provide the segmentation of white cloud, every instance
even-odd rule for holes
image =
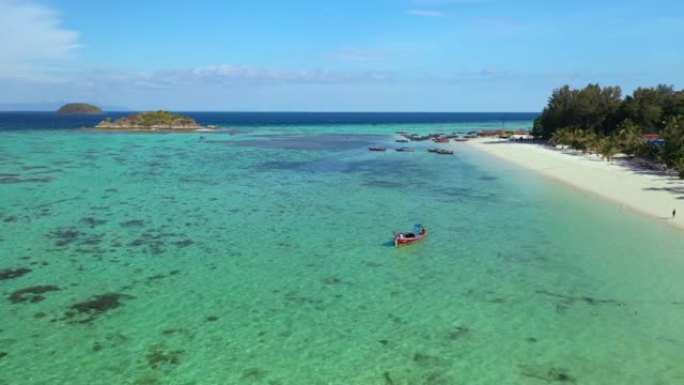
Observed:
[[[299,70],[264,69],[247,66],[240,66],[224,64],[222,65],[175,69],[169,69],[152,72],[130,72],[118,70],[95,70],[75,72],[70,75],[74,84],[84,87],[111,86],[129,86],[135,88],[158,89],[181,87],[191,85],[261,85],[284,84],[347,84],[385,82],[390,80],[394,77],[388,72],[371,70],[359,71],[341,71],[325,69]]]
[[[449,83],[460,83],[468,81],[476,81],[516,77],[520,75],[511,72],[508,69],[497,66],[493,66],[476,69],[471,69],[461,66],[458,69],[449,73],[441,74],[437,75],[431,74],[420,76],[415,80],[422,82]]]
[[[279,83],[339,83],[381,81],[387,80],[389,74],[378,71],[338,71],[326,69],[300,70],[262,69],[246,66],[221,65],[195,68],[189,72],[185,70],[173,71],[179,78],[192,81],[225,82]]]
[[[338,70],[326,69],[292,70],[225,65],[170,69],[148,72],[113,69],[95,69],[62,71],[59,81],[47,82],[14,78],[0,78],[0,103],[37,102],[78,101],[89,101],[107,105],[117,105],[137,109],[175,109],[220,110],[228,108],[232,110],[271,110],[314,109],[327,97],[328,109],[350,108],[360,103],[361,95],[356,99],[335,99],[335,95],[344,90],[365,90],[396,86],[399,80],[394,73],[374,70]]]
[[[428,10],[416,9],[415,9],[407,11],[410,15],[426,17],[443,17],[447,16],[447,14],[443,12],[439,11]]]
[[[64,29],[61,25],[61,20],[57,12],[49,8],[26,1],[10,0],[0,0],[0,78],[19,78],[48,79],[52,77],[51,71],[56,62],[72,58],[75,50],[79,47],[77,32]]]

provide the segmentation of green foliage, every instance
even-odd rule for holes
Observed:
[[[569,145],[570,141],[571,131],[569,128],[561,128],[554,132],[550,138],[553,143],[557,145],[565,146]]]
[[[646,142],[642,142],[636,147],[634,155],[642,158],[656,160],[654,159],[659,159],[660,149],[652,144]]]
[[[676,101],[681,95],[684,96],[682,92],[676,93],[672,86],[660,85],[655,88],[637,88],[632,95],[627,97],[622,104],[618,118],[631,120],[637,125],[641,127],[647,132],[659,132],[663,127],[662,123],[668,114],[676,112]]]
[[[677,91],[670,85],[659,85],[654,88],[639,88],[622,100],[620,87],[601,87],[597,84],[590,84],[582,89],[572,89],[566,85],[553,91],[547,105],[534,123],[532,134],[543,139],[549,139],[557,145],[568,146],[576,151],[594,152],[609,161],[618,153],[638,156],[657,161],[678,170],[680,177],[684,178],[684,91]],[[642,138],[643,133],[659,133],[664,143],[645,142]]]
[[[637,153],[642,143],[641,137],[643,133],[640,127],[633,123],[630,119],[626,119],[617,126],[617,142],[623,153],[629,155],[633,155]]]
[[[550,138],[557,129],[573,126],[598,133],[606,133],[614,123],[614,118],[622,103],[620,87],[608,87],[602,88],[597,84],[590,84],[582,90],[571,89],[566,85],[554,91],[540,117],[535,120],[532,134],[546,139]]]
[[[572,89],[566,85],[553,91],[547,105],[540,116],[535,120],[532,132],[536,136],[547,139],[551,137],[556,130],[566,127],[575,126],[583,130],[593,131],[598,134],[609,135],[614,133],[620,124],[628,119],[645,133],[660,133],[664,128],[663,122],[670,116],[684,115],[684,91],[675,91],[671,85],[660,85],[654,88],[637,88],[632,94],[622,100],[620,87],[601,87],[597,84],[590,84],[582,89]]]
[[[60,114],[100,114],[104,112],[98,107],[93,105],[83,103],[68,103],[61,107],[57,112]]]
[[[607,136],[599,139],[596,143],[596,152],[601,155],[602,159],[604,159],[610,162],[615,155],[619,152],[619,148],[617,139],[613,136]]]
[[[680,179],[684,179],[684,157],[678,159],[675,165],[678,175]]]
[[[670,98],[666,100],[663,109],[664,116],[668,117],[671,116],[680,116],[678,115],[684,116],[684,90],[676,93]]]
[[[114,125],[126,127],[135,127],[140,126],[144,127],[161,126],[174,126],[179,127],[188,126],[192,126],[197,124],[194,120],[188,117],[160,110],[153,112],[146,112],[127,117],[121,118],[113,122]]]
[[[677,167],[684,162],[684,116],[671,116],[664,122],[665,128],[661,136],[665,142],[660,155],[660,160],[667,165],[673,167]]]

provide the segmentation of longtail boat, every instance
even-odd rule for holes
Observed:
[[[422,240],[427,236],[428,232],[426,228],[422,227],[422,225],[414,225],[414,232],[409,232],[395,233],[394,239],[396,247],[404,246],[416,243]]]

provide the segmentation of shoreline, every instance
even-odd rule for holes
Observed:
[[[181,129],[175,128],[156,128],[128,127],[96,127],[82,127],[83,130],[91,131],[106,132],[133,132],[140,133],[138,132],[153,133],[210,133],[217,132],[220,130],[217,128],[209,128],[205,127]]]
[[[465,144],[505,161],[535,172],[583,191],[588,192],[637,212],[665,222],[669,226],[684,230],[684,180],[660,172],[644,169],[633,162],[616,157],[611,164],[594,155],[568,152],[534,143],[515,142],[506,140],[477,138],[469,140]],[[673,220],[672,209],[677,209],[677,215]]]

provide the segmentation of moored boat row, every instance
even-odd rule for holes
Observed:
[[[427,152],[435,153],[443,155],[453,155],[453,150],[449,150],[437,148],[428,148]]]
[[[453,155],[453,150],[449,150],[437,148],[428,148],[427,151],[431,153],[435,153],[443,155]],[[417,148],[409,147],[399,147],[394,149],[397,152],[415,152]],[[386,152],[387,148],[385,147],[369,147],[369,151],[374,152]]]
[[[474,138],[483,137],[499,136],[501,138],[517,138],[523,135],[529,136],[528,132],[523,130],[508,131],[500,130],[482,130],[480,131],[469,131],[464,134],[455,132],[451,134],[439,133],[432,133],[425,135],[421,135],[404,131],[397,132],[402,138],[395,139],[395,143],[407,143],[415,141],[424,141],[429,140],[435,143],[443,144],[452,142],[462,143]],[[428,152],[444,155],[454,155],[453,150],[434,148],[429,148]],[[406,146],[402,147],[396,147],[394,151],[401,152],[415,152],[415,148]],[[368,151],[381,152],[385,152],[388,147],[380,146],[371,146]]]
[[[422,135],[414,133],[409,133],[405,131],[396,132],[405,139],[398,139],[395,141],[405,143],[409,141],[423,141],[430,140],[436,143],[447,143],[451,141],[460,142],[464,142],[470,139],[481,137],[486,137],[497,136],[503,138],[507,138],[516,137],[516,138],[529,136],[529,132],[525,130],[483,130],[479,131],[469,131],[464,134],[455,132],[450,134],[440,133],[431,133],[426,135]]]

